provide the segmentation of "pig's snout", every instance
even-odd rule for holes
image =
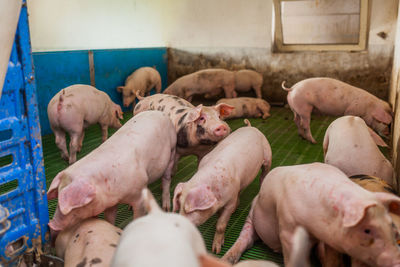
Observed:
[[[214,129],[214,135],[219,137],[226,136],[229,132],[229,128],[225,125],[222,125],[218,126],[218,127]]]
[[[123,103],[124,107],[128,107],[130,103],[129,102],[125,102],[125,100]]]

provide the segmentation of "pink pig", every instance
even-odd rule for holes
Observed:
[[[76,153],[81,150],[84,137],[84,130],[89,126],[97,123],[100,124],[102,131],[102,138],[103,142],[107,139],[109,126],[116,128],[120,128],[122,126],[119,120],[123,119],[121,107],[113,102],[108,95],[92,86],[77,84],[68,87],[60,91],[52,98],[48,105],[47,112],[51,128],[55,135],[55,141],[57,146],[61,151],[61,155],[64,160],[69,160],[69,164],[76,162]],[[69,157],[66,144],[65,131],[70,135],[70,154]]]
[[[393,168],[391,164],[385,157],[376,145],[387,146],[383,140],[371,129],[365,123],[361,118],[353,116],[345,116],[337,119],[331,123],[326,131],[323,144],[325,159],[325,163],[338,167],[341,170],[348,176],[363,174],[376,176],[384,180],[391,185],[393,185]]]
[[[234,262],[238,260],[245,249],[249,248],[256,239],[260,238],[267,245],[275,251],[283,251],[285,264],[287,264],[290,257],[294,231],[297,226],[303,226],[310,235],[311,245],[319,241],[324,242],[339,252],[348,254],[356,259],[374,266],[400,266],[400,251],[396,241],[399,234],[390,216],[389,211],[400,214],[400,197],[385,193],[372,193],[353,183],[345,174],[335,167],[327,164],[318,163],[274,168],[265,178],[261,186],[260,191],[253,201],[249,215],[238,239],[229,251],[225,254],[224,259]]]
[[[234,73],[235,77],[235,91],[240,92],[246,92],[252,89],[255,91],[256,95],[257,98],[261,99],[262,97],[261,89],[263,82],[263,76],[259,73],[255,71],[251,70],[244,69],[244,70],[235,71]]]
[[[256,177],[261,166],[263,167],[263,175],[269,171],[271,164],[271,149],[267,139],[259,130],[253,127],[242,127],[231,134],[223,140],[209,153],[200,161],[198,170],[194,176],[186,183],[180,183],[175,187],[173,202],[173,210],[176,211],[180,210],[180,213],[190,219],[194,224],[199,225],[203,223],[219,210],[222,210],[217,223],[212,249],[218,254],[224,242],[224,233],[230,217],[237,207],[239,198],[239,193],[251,183]]]
[[[310,123],[311,113],[313,109],[317,110],[324,114],[336,116],[349,115],[358,116],[365,120],[366,124],[378,132],[385,135],[389,134],[388,126],[392,121],[392,111],[388,103],[378,98],[364,90],[331,78],[310,78],[297,83],[291,88],[286,88],[282,82],[282,88],[289,92],[287,96],[288,103],[294,114],[294,120],[298,128],[298,131],[301,136],[312,143],[317,143],[312,136],[310,129]]]
[[[118,203],[126,203],[133,207],[135,218],[142,215],[141,202],[141,190],[162,176],[163,191],[162,196],[164,208],[169,209],[170,205],[170,193],[169,188],[171,180],[171,173],[174,163],[176,140],[175,130],[169,118],[163,113],[156,111],[147,111],[133,117],[104,143],[89,154],[58,174],[53,180],[47,194],[49,200],[58,197],[58,205],[54,216],[49,225],[54,232],[60,231],[73,225],[84,219],[96,216],[105,210],[105,217],[109,222],[114,223]]]

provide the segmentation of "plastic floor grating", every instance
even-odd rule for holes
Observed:
[[[293,121],[293,116],[290,109],[273,107],[271,110],[271,116],[267,120],[257,119],[250,119],[252,126],[256,127],[265,134],[271,145],[272,151],[272,167],[309,163],[317,161],[323,162],[323,156],[322,143],[325,131],[328,126],[334,119],[333,117],[322,116],[313,114],[311,122],[311,129],[314,137],[318,143],[314,145],[304,140],[298,136],[296,127]],[[222,256],[233,244],[237,238],[240,232],[249,210],[252,200],[259,190],[259,177],[252,184],[241,193],[240,198],[240,205],[230,220],[225,235],[225,244],[222,248],[221,253],[217,256]],[[47,189],[56,174],[68,166],[66,162],[61,159],[59,151],[54,142],[54,135],[47,135],[42,137],[44,156],[45,169],[47,180]],[[181,159],[178,165],[178,170],[172,181],[171,188],[171,198],[174,189],[177,183],[188,180],[195,173],[197,166],[197,159],[193,156],[189,156]],[[257,241],[252,248],[248,250],[243,254],[241,259],[262,259],[269,260],[282,264],[283,260],[281,254],[275,253],[260,241]],[[101,144],[101,132],[99,126],[91,126],[86,132],[82,150],[78,155],[78,159],[84,156]],[[207,250],[211,251],[212,242],[214,234],[217,217],[215,215],[205,223],[199,227],[207,246]],[[117,220],[116,224],[123,229],[132,219],[132,211],[129,211],[127,205],[120,205],[118,211]],[[161,180],[160,180],[148,186],[160,204],[161,190]],[[242,118],[228,121],[232,131],[245,125]],[[49,202],[49,212],[51,218],[54,213],[56,205],[56,199]],[[124,122],[128,120],[131,116],[126,112]],[[116,131],[111,129],[110,134]]]

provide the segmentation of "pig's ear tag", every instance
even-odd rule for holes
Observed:
[[[212,207],[217,201],[217,200],[212,192],[204,185],[205,186],[201,186],[191,189],[187,195],[185,202],[184,209],[187,214],[196,210],[206,210]]]
[[[60,210],[63,215],[67,215],[71,210],[77,208],[82,207],[90,203],[95,198],[96,191],[94,186],[86,182],[82,182],[78,183],[72,183],[59,192],[59,200],[58,202]]]
[[[374,193],[377,198],[389,211],[390,212],[395,214],[400,215],[400,198],[395,195],[387,193],[381,192],[376,192]]]
[[[365,214],[368,208],[377,204],[373,202],[369,202],[367,203],[351,203],[346,207],[344,212],[342,221],[343,225],[343,227],[352,227],[357,225],[365,216]]]
[[[224,103],[221,103],[219,104],[214,108],[216,108],[218,112],[219,110],[220,115],[222,118],[230,115],[233,110],[235,109],[234,107]]]

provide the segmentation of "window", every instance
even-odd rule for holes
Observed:
[[[275,16],[274,34],[275,50],[284,52],[293,51],[360,51],[366,49],[368,26],[368,0],[274,0],[274,18]]]

